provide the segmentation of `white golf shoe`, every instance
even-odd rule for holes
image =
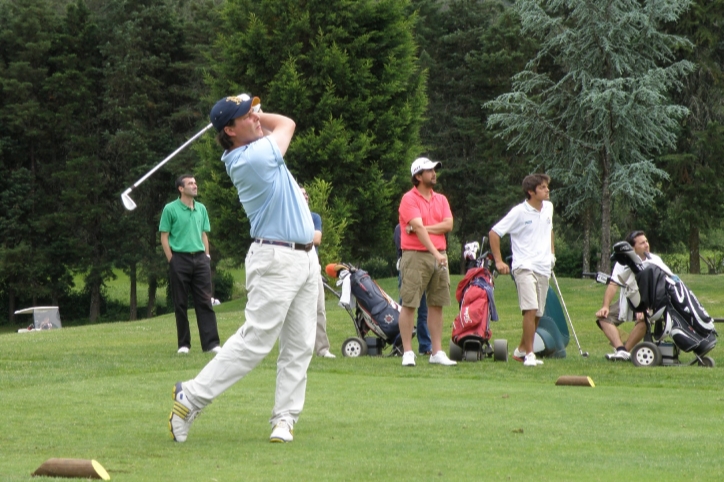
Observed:
[[[281,420],[275,424],[271,433],[270,438],[270,443],[285,443],[293,441],[293,423],[286,420]]]
[[[537,360],[535,353],[531,352],[527,354],[526,355],[523,364],[525,366],[537,366],[542,365],[545,363],[541,360]]]
[[[402,360],[402,366],[415,366],[415,353],[412,351],[408,351],[403,353]]]
[[[194,407],[184,394],[181,382],[177,382],[174,387],[173,392],[173,397],[174,403],[172,411],[169,417],[169,428],[170,434],[174,441],[179,442],[185,442],[191,425],[194,419],[200,414],[201,410]]]
[[[437,364],[447,366],[453,366],[457,365],[457,362],[449,359],[447,355],[444,351],[441,350],[436,353],[430,356],[429,363],[432,364]]]

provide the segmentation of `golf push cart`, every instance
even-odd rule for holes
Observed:
[[[644,313],[646,328],[644,339],[631,350],[631,359],[635,366],[644,367],[682,365],[678,357],[681,352],[692,352],[696,358],[685,365],[694,365],[715,367],[715,360],[707,355],[716,345],[717,337],[714,322],[695,296],[678,277],[651,263],[643,263],[628,242],[622,241],[614,245],[611,260],[619,263],[627,268],[617,281],[604,272],[584,273],[584,276],[591,277],[601,284],[614,284],[623,288],[630,307],[636,312]]]
[[[479,361],[485,358],[493,357],[494,361],[508,361],[508,344],[506,339],[495,340],[491,346],[492,333],[489,322],[498,320],[494,299],[494,279],[490,269],[493,259],[492,255],[488,250],[477,256],[480,247],[485,245],[487,238],[483,236],[482,243],[472,242],[465,245],[464,255],[466,263],[466,275],[459,283],[456,292],[456,298],[459,304],[460,311],[453,322],[451,340],[449,346],[449,355],[451,360],[460,361]]]
[[[338,279],[337,285],[341,286],[341,291],[337,291],[324,280],[324,287],[339,299],[339,304],[347,311],[351,318],[357,335],[349,338],[343,342],[341,350],[344,357],[381,356],[388,345],[392,347],[388,356],[402,356],[402,347],[398,325],[401,308],[369,275],[366,271],[348,264],[340,263],[333,263],[326,266],[325,271],[330,278]]]

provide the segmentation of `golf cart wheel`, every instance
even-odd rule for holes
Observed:
[[[494,340],[494,344],[493,351],[494,361],[499,361],[508,362],[508,343],[506,339],[500,339],[498,340]]]
[[[712,358],[708,356],[702,356],[701,358],[701,362],[699,362],[699,366],[702,366],[711,368],[715,367],[715,360]]]
[[[462,361],[463,357],[463,352],[460,346],[459,346],[451,340],[449,344],[449,357],[451,360],[458,361]]]
[[[344,341],[342,345],[341,351],[344,357],[360,357],[366,355],[368,351],[368,347],[366,343],[363,339],[356,337],[352,337]]]
[[[471,362],[475,362],[479,360],[480,359],[479,354],[479,352],[471,350],[467,350],[469,351],[465,351],[464,355],[465,361]]]
[[[635,346],[631,353],[631,359],[634,365],[638,367],[648,367],[657,366],[662,364],[662,355],[658,346],[651,342],[643,342]]]

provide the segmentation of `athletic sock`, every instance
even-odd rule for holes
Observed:
[[[619,351],[626,351],[625,346],[622,345],[622,346],[617,347],[616,350]]]

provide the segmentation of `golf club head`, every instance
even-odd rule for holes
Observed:
[[[587,358],[589,357],[589,353],[587,352],[583,352],[581,353],[582,357]]]
[[[130,211],[134,210],[137,206],[135,202],[131,199],[129,195],[132,190],[132,188],[128,189],[122,193],[121,197],[123,204],[126,209]]]

